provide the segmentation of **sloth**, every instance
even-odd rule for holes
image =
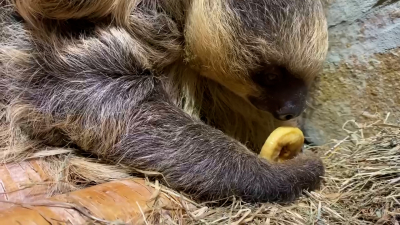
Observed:
[[[234,196],[250,202],[285,202],[294,200],[305,190],[314,190],[319,187],[324,173],[324,166],[320,158],[312,154],[302,154],[284,163],[270,163],[257,155],[269,134],[277,127],[287,124],[294,125],[304,110],[309,89],[322,67],[328,48],[327,24],[322,3],[317,0],[94,0],[2,0],[0,19],[0,88],[1,100],[7,107],[7,117],[10,122],[10,130],[19,129],[32,139],[46,146],[67,147],[92,154],[112,164],[121,164],[131,168],[160,172],[170,187],[200,199],[212,200]]]

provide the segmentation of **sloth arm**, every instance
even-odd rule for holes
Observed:
[[[122,163],[134,168],[161,172],[171,187],[205,199],[216,199],[235,195],[247,201],[287,201],[299,196],[303,189],[314,189],[318,187],[324,169],[320,160],[312,157],[301,156],[282,164],[273,165],[248,150],[245,146],[221,132],[191,117],[171,103],[160,81],[143,67],[144,57],[137,42],[122,31],[110,30],[102,32],[97,39],[88,39],[60,50],[53,47],[36,45],[36,55],[24,73],[31,79],[18,79],[18,75],[11,81],[14,85],[11,92],[27,108],[32,108],[42,116],[41,122],[37,114],[25,113],[25,121],[33,121],[42,125],[35,125],[37,131],[44,140],[49,127],[58,129],[81,149],[91,152],[113,163]]]

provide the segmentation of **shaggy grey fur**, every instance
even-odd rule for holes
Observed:
[[[9,106],[12,126],[19,126],[33,139],[42,141],[45,145],[72,146],[94,154],[112,163],[121,163],[138,169],[157,171],[163,174],[167,182],[171,187],[203,199],[215,199],[235,195],[249,201],[289,201],[300,195],[303,189],[317,189],[324,171],[322,161],[313,157],[301,156],[282,164],[271,164],[246,148],[243,144],[219,130],[186,113],[171,100],[171,95],[166,90],[165,85],[167,74],[163,74],[163,69],[182,59],[184,38],[183,12],[174,14],[167,13],[173,6],[144,1],[133,11],[132,31],[116,26],[107,26],[107,20],[97,23],[83,23],[84,19],[72,21],[48,21],[50,25],[58,24],[59,28],[43,25],[45,37],[30,29],[17,14],[12,6],[3,6],[0,18],[0,91],[2,98]]]

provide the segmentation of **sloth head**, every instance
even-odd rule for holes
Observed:
[[[321,70],[328,48],[327,24],[324,12],[323,6],[319,0],[198,0],[192,1],[185,24],[185,49],[188,61],[198,69],[202,75],[219,83],[231,91],[245,99],[259,109],[270,112],[277,120],[289,120],[299,116],[304,110],[308,90],[315,77]]]

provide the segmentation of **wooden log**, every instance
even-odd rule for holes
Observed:
[[[3,193],[0,196],[0,224],[5,224],[9,225],[18,224],[35,224],[39,225],[43,224],[93,224],[93,222],[123,222],[120,224],[142,224],[150,219],[155,219],[163,225],[162,219],[172,219],[182,215],[182,210],[170,210],[180,208],[181,203],[178,199],[166,195],[154,188],[146,184],[145,179],[135,178],[106,183],[49,198],[46,197],[47,187],[43,185],[24,187],[23,183],[28,182],[43,182],[49,179],[43,171],[37,161],[26,161],[26,162],[3,165],[0,168],[0,187]],[[155,213],[151,211],[155,208]]]
[[[26,202],[45,198],[48,190],[48,186],[43,184],[51,179],[48,176],[42,169],[39,161],[34,160],[32,161],[26,161],[18,163],[13,163],[5,164],[0,166],[0,201]],[[5,204],[0,202],[0,210],[13,206],[9,204]]]
[[[157,190],[147,185],[143,179],[129,179],[131,180],[116,181],[98,185],[66,194],[57,196],[44,200],[13,204],[14,206],[0,211],[0,224],[14,225],[33,224],[41,225],[56,224],[86,224],[89,222],[120,222],[130,224],[138,224],[146,221],[150,211],[155,207],[160,207],[157,209],[158,217],[161,213],[164,218],[174,218],[179,211],[169,210],[167,209],[176,208],[175,199],[170,199],[161,193],[156,200],[151,200]],[[161,207],[166,209],[162,211]]]

